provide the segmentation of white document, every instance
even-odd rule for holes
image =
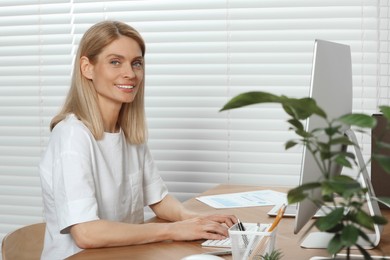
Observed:
[[[206,196],[202,196],[195,198],[198,200],[214,208],[220,209],[227,208],[251,207],[258,206],[267,206],[280,204],[287,203],[287,197],[286,193],[269,190],[258,190],[260,191],[255,191],[235,193],[222,194]]]

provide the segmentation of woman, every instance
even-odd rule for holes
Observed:
[[[228,235],[227,228],[236,222],[235,216],[221,215],[201,216],[187,210],[173,197],[169,195],[167,189],[158,173],[146,143],[146,128],[144,112],[144,66],[145,44],[139,33],[124,23],[112,21],[105,21],[92,26],[84,35],[80,43],[75,62],[71,86],[62,110],[51,122],[51,137],[46,151],[40,163],[40,172],[46,221],[45,241],[42,259],[62,259],[86,248],[95,248],[139,244],[168,240],[223,239]],[[172,222],[143,224],[143,206],[150,206],[157,216]]]

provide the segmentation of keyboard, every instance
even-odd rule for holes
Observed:
[[[204,247],[216,247],[227,248],[231,248],[231,239],[229,238],[225,238],[227,239],[219,240],[207,240],[201,244]]]
[[[231,248],[231,240],[228,236],[228,238],[221,240],[207,240],[201,244],[204,247],[214,247],[227,248]],[[262,233],[264,231],[269,227],[269,224],[256,224],[250,223],[252,224],[247,223],[243,223],[246,228],[246,231],[257,231],[260,227]]]

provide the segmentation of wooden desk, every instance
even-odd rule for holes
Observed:
[[[176,242],[168,241],[157,243],[131,246],[85,250],[67,259],[76,260],[105,260],[109,259],[156,260],[178,260],[189,255],[203,253],[209,251],[216,251],[218,250],[202,247],[201,244],[204,240],[184,242]],[[283,252],[283,259],[290,260],[303,260],[310,259],[311,256],[327,256],[325,249],[303,249],[299,246],[303,232],[297,235],[293,235],[294,218],[283,218],[278,227],[276,244],[276,248],[280,248]],[[272,207],[254,207],[217,210],[206,205],[194,199],[190,199],[184,203],[187,208],[204,213],[210,213],[233,214],[240,218],[241,221],[255,223],[259,222],[264,223],[270,223],[274,220],[266,214]],[[232,185],[220,185],[202,194],[205,195],[240,192],[265,189],[265,187]],[[386,225],[379,247],[369,251],[374,255],[380,255],[380,249],[390,256],[390,226]],[[279,188],[273,188],[271,189],[285,192],[287,189]],[[388,209],[384,214],[390,220],[390,212]],[[224,256],[225,259],[232,259],[232,256]],[[162,220],[154,219],[155,222]]]

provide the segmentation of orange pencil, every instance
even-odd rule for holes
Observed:
[[[268,228],[268,232],[272,232],[276,227],[279,223],[283,216],[286,208],[288,206],[285,204],[283,204],[279,210],[277,215],[274,221],[271,225],[269,229]]]

